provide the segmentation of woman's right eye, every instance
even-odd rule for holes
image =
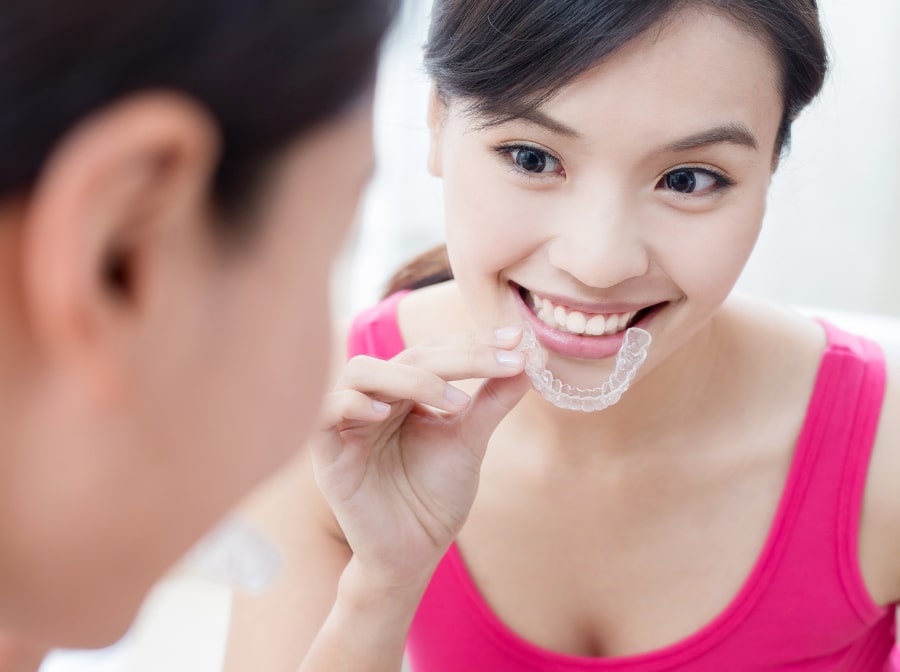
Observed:
[[[549,153],[536,147],[525,145],[515,145],[496,148],[499,154],[506,155],[512,163],[515,170],[533,175],[541,175],[551,173],[559,174],[563,173],[561,161]]]

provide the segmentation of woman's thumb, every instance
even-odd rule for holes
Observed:
[[[481,455],[484,451],[488,441],[500,422],[522,398],[531,386],[530,379],[524,374],[509,378],[496,378],[485,381],[473,396],[469,407],[460,417],[460,437],[474,451]]]

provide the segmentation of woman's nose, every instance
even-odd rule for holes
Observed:
[[[609,288],[628,280],[645,274],[649,267],[649,255],[636,217],[622,204],[607,204],[602,207],[583,208],[578,212],[570,212],[570,218],[556,227],[556,235],[549,245],[549,255],[551,263],[589,287]]]

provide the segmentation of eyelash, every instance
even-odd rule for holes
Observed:
[[[736,182],[731,178],[722,172],[710,168],[690,165],[685,165],[673,168],[665,172],[657,182],[657,188],[664,184],[666,180],[669,176],[682,171],[703,174],[713,179],[716,184],[709,192],[697,194],[692,193],[683,193],[667,189],[673,196],[684,199],[712,196],[735,186]]]
[[[539,147],[528,144],[519,143],[515,144],[494,146],[493,151],[501,157],[515,175],[531,181],[539,181],[546,180],[549,175],[560,176],[556,173],[534,173],[524,170],[515,164],[512,153],[516,151],[529,151],[537,153],[555,162],[562,166],[562,161],[553,154]],[[690,165],[682,165],[666,171],[657,182],[657,187],[663,184],[668,176],[681,171],[699,173],[711,177],[717,185],[709,192],[696,195],[669,190],[674,196],[685,199],[690,198],[699,198],[716,194],[734,186],[736,182],[724,173],[709,168]],[[566,175],[564,169],[562,175]]]
[[[524,170],[517,166],[512,156],[512,152],[517,151],[529,151],[537,153],[557,163],[562,167],[562,161],[555,155],[539,147],[528,144],[519,143],[515,144],[501,145],[493,147],[493,151],[506,163],[511,171],[517,176],[533,181],[540,181],[548,179],[548,177],[553,176],[559,177],[559,173],[534,173]],[[563,169],[562,177],[566,173]]]

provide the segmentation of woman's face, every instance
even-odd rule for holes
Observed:
[[[448,249],[456,278],[477,323],[486,328],[528,320],[549,353],[548,367],[566,383],[590,388],[608,373],[627,326],[640,325],[654,337],[644,374],[690,340],[732,289],[758,237],[775,156],[774,145],[782,113],[777,66],[765,44],[719,14],[688,11],[631,43],[569,85],[531,116],[488,127],[468,115],[459,100],[432,114],[433,149],[429,167],[444,179]]]
[[[23,628],[62,646],[98,646],[123,633],[150,585],[251,488],[302,448],[325,386],[331,337],[328,289],[331,262],[355,214],[358,199],[373,167],[371,99],[358,108],[322,125],[287,148],[266,185],[247,240],[228,250],[210,222],[193,222],[158,242],[147,266],[159,265],[135,309],[124,316],[126,341],[113,344],[128,363],[119,387],[106,400],[84,393],[79,374],[55,374],[30,397],[22,460],[3,499],[12,509],[0,521],[4,549],[0,563],[0,628]]]

